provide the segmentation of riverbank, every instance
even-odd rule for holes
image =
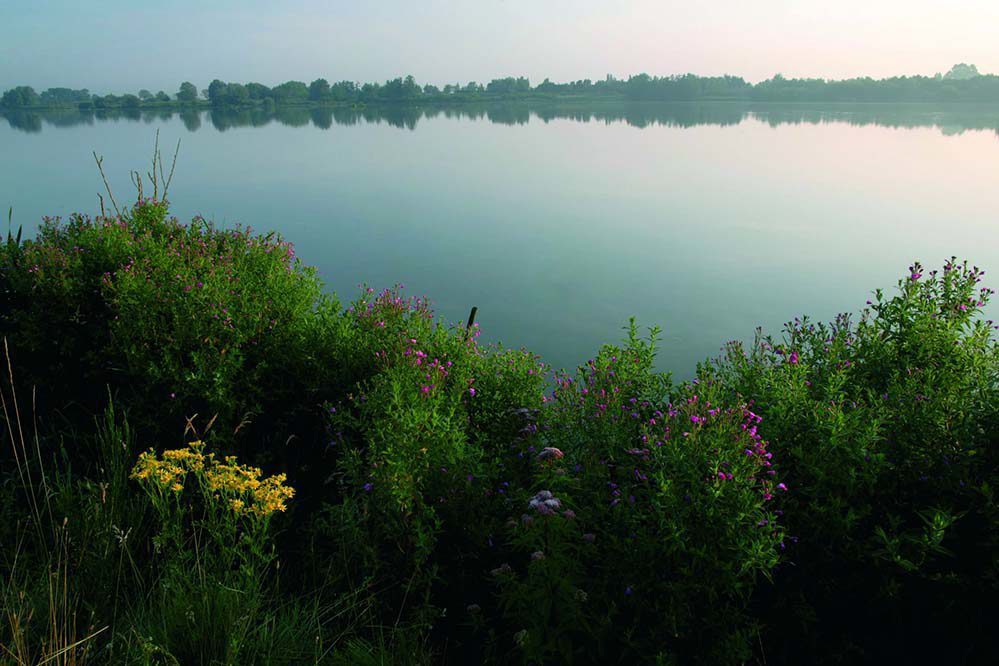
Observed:
[[[275,663],[355,663],[372,655],[405,663],[638,661],[800,663],[803,655],[847,655],[853,663],[903,655],[970,661],[990,653],[982,640],[994,587],[999,531],[995,501],[999,355],[992,326],[978,315],[991,296],[978,269],[952,260],[934,272],[912,264],[891,294],[876,294],[858,321],[844,317],[825,325],[797,319],[782,334],[732,346],[683,385],[654,370],[657,336],[632,326],[624,342],[605,346],[575,372],[555,372],[534,354],[478,345],[476,328],[439,324],[425,299],[365,287],[350,304],[329,295],[285,239],[169,217],[167,174],[159,173],[140,199],[103,218],[50,221],[29,241],[12,234],[0,248],[0,330],[7,342],[3,503],[4,613],[18,620],[0,628],[0,641],[13,655],[66,653],[96,661]],[[66,593],[48,594],[54,576]]]

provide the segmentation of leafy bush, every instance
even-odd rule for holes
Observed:
[[[907,638],[950,623],[945,616],[958,612],[962,623],[986,602],[983,582],[995,590],[997,527],[993,490],[998,480],[995,445],[999,399],[999,351],[989,323],[977,316],[993,292],[980,286],[983,272],[951,260],[938,273],[914,264],[892,298],[878,291],[856,324],[846,315],[826,326],[799,319],[788,325],[781,340],[760,336],[748,353],[735,343],[712,372],[725,386],[754,402],[754,409],[765,418],[759,428],[771,441],[793,492],[786,501],[787,529],[799,542],[788,556],[795,566],[784,568],[771,593],[772,658],[783,642],[791,660],[803,650],[817,650],[829,661],[895,656],[908,650],[921,657],[940,647]],[[956,636],[966,630],[952,624],[947,630]],[[947,641],[947,653],[953,656],[954,645]]]
[[[607,346],[574,376],[558,375],[552,398],[547,401],[533,453],[533,498],[523,505],[525,513],[509,523],[513,567],[497,576],[502,590],[500,598],[506,620],[521,629],[516,639],[529,661],[603,660],[734,663],[747,659],[753,627],[743,608],[757,578],[775,566],[783,536],[770,502],[785,486],[777,481],[767,446],[757,432],[758,417],[745,405],[725,402],[718,387],[703,381],[672,388],[667,377],[653,372],[655,330],[649,340],[640,340],[633,325],[625,347]]]
[[[74,216],[67,222],[46,220],[35,239],[7,249],[4,259],[4,333],[12,340],[19,359],[31,374],[22,379],[47,386],[47,396],[59,407],[76,400],[91,408],[102,392],[92,390],[109,384],[119,391],[141,426],[180,420],[189,414],[218,415],[220,429],[231,431],[242,422],[266,419],[270,429],[287,428],[304,406],[319,403],[320,376],[333,370],[315,356],[324,350],[318,330],[324,318],[337,309],[335,301],[323,295],[313,269],[302,267],[291,246],[273,234],[255,236],[247,229],[220,230],[199,217],[186,226],[169,217],[165,201],[141,200],[120,218]]]
[[[743,405],[715,404],[719,390],[706,384],[679,387],[669,402],[670,381],[652,370],[655,348],[632,333],[625,348],[607,347],[575,378],[559,376],[553,395],[542,396],[547,369],[528,353],[484,351],[458,333],[433,324],[424,305],[389,291],[351,306],[358,327],[375,340],[379,370],[345,403],[331,407],[335,447],[341,448],[341,499],[330,507],[320,527],[326,540],[340,545],[356,580],[367,580],[389,604],[387,617],[400,617],[407,600],[418,610],[411,618],[419,624],[451,627],[447,633],[469,650],[532,662],[629,657],[643,660],[697,655],[734,663],[748,654],[747,619],[742,610],[755,579],[775,564],[782,533],[767,503],[778,490],[766,446],[756,431],[757,417]]]

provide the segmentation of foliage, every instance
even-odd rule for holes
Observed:
[[[749,349],[735,343],[683,385],[655,369],[656,330],[643,339],[632,322],[625,342],[606,346],[574,373],[554,372],[531,352],[479,345],[477,330],[437,321],[427,299],[407,297],[402,288],[364,291],[343,309],[280,237],[170,218],[167,201],[141,198],[120,214],[47,221],[31,241],[9,232],[0,249],[0,326],[12,349],[3,391],[4,447],[0,451],[0,571],[4,573],[2,647],[26,662],[65,654],[77,663],[430,663],[735,663],[866,662],[904,655],[984,661],[989,648],[982,640],[999,580],[996,437],[999,433],[999,347],[981,313],[993,292],[980,286],[981,271],[952,260],[936,273],[914,264],[891,297],[878,291],[857,321],[845,315],[826,325],[796,319],[779,338],[761,336]],[[174,441],[186,419],[185,435],[202,422],[215,454],[199,439],[179,449],[139,451],[139,443]],[[33,432],[25,433],[14,388],[32,385]]]
[[[825,326],[801,318],[788,325],[781,340],[761,336],[747,354],[737,343],[711,372],[724,384],[752,401],[763,419],[760,429],[773,443],[785,477],[794,490],[786,502],[787,529],[799,542],[789,555],[794,564],[778,577],[769,603],[778,605],[785,628],[772,634],[792,644],[791,650],[821,649],[827,659],[875,658],[912,650],[914,658],[936,649],[900,637],[940,629],[954,612],[965,626],[949,626],[951,636],[968,631],[968,620],[995,590],[997,568],[994,556],[997,531],[992,495],[997,479],[996,453],[999,353],[990,325],[977,316],[994,291],[979,285],[983,272],[951,259],[938,273],[914,264],[892,298],[878,290],[856,324],[846,315]],[[848,603],[838,589],[853,589]],[[904,608],[920,608],[913,620]],[[860,606],[866,613],[847,611]],[[944,649],[953,654],[953,642]]]
[[[860,78],[837,80],[813,79],[788,79],[779,74],[754,85],[737,76],[700,76],[690,73],[658,77],[643,72],[621,80],[609,74],[602,80],[585,79],[556,83],[547,78],[533,88],[526,77],[497,78],[484,85],[474,81],[443,85],[419,85],[412,75],[388,80],[383,83],[342,81],[331,84],[323,77],[309,83],[289,81],[271,87],[256,82],[238,83],[213,79],[205,96],[214,107],[250,107],[268,100],[280,104],[374,104],[408,102],[457,102],[481,99],[513,99],[530,96],[587,97],[616,97],[635,100],[685,101],[718,99],[725,100],[855,102],[921,102],[934,101],[999,102],[999,75],[981,75],[975,66],[961,63],[941,76],[899,76],[882,79]],[[110,108],[171,103],[168,96],[134,95],[92,95],[85,89],[50,88],[39,95],[30,86],[18,86],[5,92],[0,107],[11,109],[69,106]],[[189,104],[197,102],[197,88],[185,81],[176,97],[178,103]]]
[[[186,226],[169,217],[166,201],[141,200],[121,217],[73,217],[67,222],[46,220],[35,239],[6,249],[4,328],[27,365],[27,380],[40,384],[57,375],[67,380],[53,400],[82,400],[91,407],[96,396],[84,386],[113,385],[133,409],[133,419],[178,420],[195,413],[218,415],[220,425],[230,431],[259,417],[290,423],[293,412],[308,408],[308,396],[318,390],[321,376],[333,370],[316,362],[318,327],[336,303],[323,294],[312,269],[301,266],[291,245],[274,235],[257,236],[248,229],[221,230],[199,217]]]

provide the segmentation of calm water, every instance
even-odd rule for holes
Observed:
[[[999,107],[972,107],[661,105],[542,106],[514,105],[443,111],[293,111],[276,117],[261,112],[168,114],[99,117],[70,114],[10,116],[0,120],[0,206],[13,206],[15,223],[32,230],[42,216],[95,211],[102,186],[90,151],[101,153],[119,199],[128,198],[128,169],[146,168],[156,128],[166,146],[183,140],[171,196],[176,214],[281,231],[341,298],[353,297],[361,281],[380,287],[402,282],[412,294],[428,294],[447,321],[463,320],[474,304],[488,340],[532,348],[556,366],[573,366],[591,356],[602,342],[618,340],[629,317],[664,328],[661,366],[684,378],[728,339],[750,339],[757,324],[775,332],[786,320],[807,312],[822,319],[861,307],[873,287],[891,287],[914,258],[936,265],[953,254],[999,271]]]

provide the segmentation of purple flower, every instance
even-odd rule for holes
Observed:
[[[529,508],[533,509],[543,516],[553,515],[555,511],[561,508],[561,501],[553,496],[551,492],[547,490],[540,490],[529,502]]]
[[[591,533],[587,533],[582,535],[582,539],[587,543],[591,543],[595,542],[596,536],[595,534]]]
[[[370,482],[363,484],[363,490],[366,492],[370,492],[373,488],[373,484]]]

